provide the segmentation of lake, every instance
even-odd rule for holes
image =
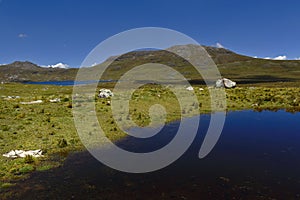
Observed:
[[[112,80],[104,80],[96,81],[98,80],[82,81],[74,81],[70,80],[68,81],[50,81],[38,82],[34,82],[28,81],[30,82],[24,82],[25,84],[29,84],[46,85],[50,85],[65,86],[69,86],[85,84],[90,84],[98,82],[100,83],[101,82],[115,82]]]
[[[142,174],[131,174],[117,171],[109,168],[100,163],[87,152],[81,152],[70,154],[62,167],[44,172],[34,172],[30,178],[21,182],[13,189],[18,190],[21,199],[250,199],[300,199],[300,113],[289,113],[281,110],[276,112],[266,111],[261,112],[247,111],[228,112],[222,135],[210,154],[203,159],[198,159],[198,153],[207,129],[210,118],[210,115],[201,115],[200,127],[193,143],[186,153],[179,159],[168,167],[154,172]],[[128,137],[116,143],[119,147],[137,152],[148,152],[162,147],[172,139],[178,127],[178,121],[166,125],[159,134],[147,139],[136,139],[132,137]]]

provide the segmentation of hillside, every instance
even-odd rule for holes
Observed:
[[[300,85],[300,60],[274,60],[260,59],[242,55],[240,55],[227,49],[203,46],[217,65],[219,70],[223,76],[234,80],[241,84],[266,83],[273,83],[275,82],[280,84],[291,85],[296,82]],[[187,78],[191,80],[192,83],[198,83],[202,84],[204,83],[201,77],[191,65],[187,61],[176,55],[167,51],[138,51],[125,54],[117,58],[110,66],[104,75],[104,78],[117,80],[120,76],[135,66],[137,66],[146,63],[159,63],[167,65],[177,70]],[[184,49],[184,46],[175,46],[168,49],[177,50]],[[117,57],[112,57],[107,60],[111,60]],[[100,65],[94,67],[102,67]]]
[[[5,82],[17,82],[38,81],[50,81],[67,80],[73,80],[77,72],[77,69],[73,69],[51,68],[44,68],[37,65],[33,63],[27,61],[23,62],[17,61],[10,64],[0,66],[0,81]]]
[[[294,60],[273,60],[259,59],[241,55],[226,49],[204,46],[206,50],[217,65],[222,75],[223,76],[234,80],[241,84],[246,83],[277,82],[283,82],[290,83],[295,82],[300,83],[300,61]],[[111,79],[116,80],[127,71],[136,66],[147,63],[160,63],[172,67],[180,72],[193,83],[203,83],[202,79],[193,67],[185,60],[175,54],[162,50],[156,51],[149,50],[145,51],[136,51],[130,52],[119,57],[113,56],[109,58],[106,62],[115,59],[115,60],[106,71],[104,74],[103,79]],[[73,68],[69,69],[53,68],[43,68],[29,62],[18,62],[0,66],[0,81],[9,82],[43,81],[74,80],[78,69]],[[83,69],[92,73],[104,65],[102,64],[89,68]],[[185,46],[175,46],[168,49],[180,49]]]

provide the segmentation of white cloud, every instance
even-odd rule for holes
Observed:
[[[296,60],[300,60],[300,57],[296,58],[294,59]]]
[[[27,34],[23,33],[21,33],[17,36],[20,38],[24,38],[28,37]]]
[[[264,59],[278,60],[287,60],[287,56],[285,55],[281,55],[273,58],[269,57],[265,57]]]
[[[50,65],[43,66],[41,67],[50,68],[61,68],[66,69],[70,68],[70,66],[66,64],[62,63],[56,63],[58,64]]]
[[[282,56],[278,56],[273,59],[275,60],[286,60],[287,58],[287,56],[283,55]]]
[[[215,46],[218,48],[224,48],[224,47],[221,43],[217,42]]]

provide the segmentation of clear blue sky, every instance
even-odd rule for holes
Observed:
[[[137,0],[118,1],[110,0],[105,1],[79,0],[0,0],[0,63],[8,63],[18,60],[28,60],[41,65],[47,65],[62,62],[74,67],[78,67],[86,56],[98,43],[115,34],[132,28],[152,26],[174,29],[188,35],[204,45],[214,45],[218,42],[227,48],[242,54],[261,57],[273,57],[284,55],[291,60],[300,56],[300,0],[276,1],[252,0],[247,1],[237,0],[232,1],[228,0],[183,1],[171,0],[153,0],[149,1]]]

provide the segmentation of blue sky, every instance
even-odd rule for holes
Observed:
[[[49,65],[61,62],[77,68],[90,51],[100,42],[115,34],[129,29],[141,27],[162,27],[177,30],[193,38],[203,45],[214,45],[218,43],[229,49],[242,54],[253,56],[274,58],[280,56],[285,56],[289,59],[300,58],[300,1],[296,0],[284,1],[241,0],[227,1],[210,0],[200,1],[154,0],[150,1],[134,0],[129,1],[57,0],[0,0],[0,63],[10,63],[17,60],[27,60],[42,65]]]

